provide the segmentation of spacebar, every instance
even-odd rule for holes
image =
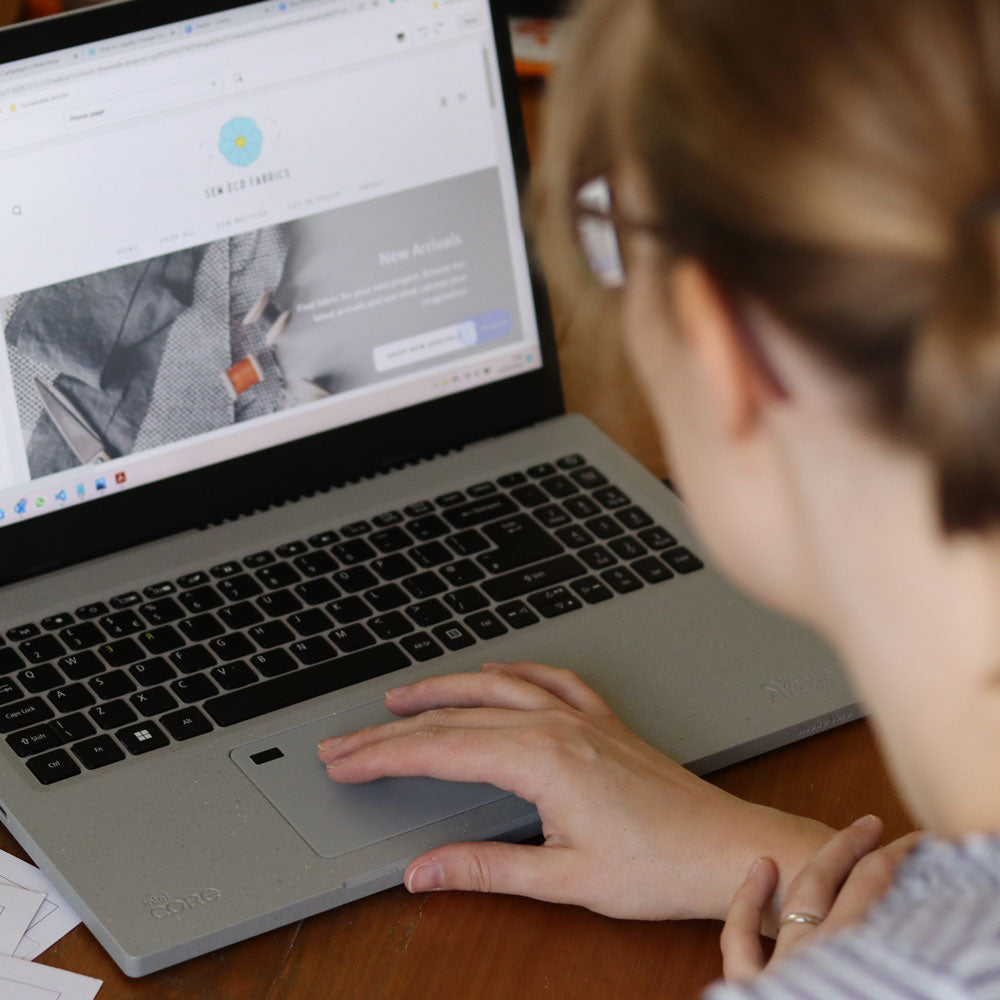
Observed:
[[[388,643],[339,657],[210,699],[204,703],[203,708],[219,726],[230,726],[408,666],[411,661],[394,643]]]

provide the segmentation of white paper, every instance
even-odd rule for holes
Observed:
[[[0,955],[0,996],[5,1000],[94,1000],[102,985],[102,981],[46,966]]]
[[[33,959],[61,938],[81,921],[42,872],[36,867],[0,850],[0,883],[45,894],[45,899],[14,953],[15,958]],[[0,991],[0,997],[6,1000],[6,996]]]
[[[6,884],[0,884],[0,955],[13,956],[15,951],[46,898],[44,893],[36,892]]]

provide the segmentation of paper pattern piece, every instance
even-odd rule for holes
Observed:
[[[101,981],[89,977],[5,956],[0,956],[0,996],[5,1000],[94,1000],[102,985]]]
[[[0,955],[13,956],[15,951],[46,898],[44,893],[35,892],[7,884],[0,884]]]
[[[0,883],[35,892],[44,893],[46,897],[14,953],[14,957],[29,960],[35,958],[76,926],[81,921],[40,870],[0,849]],[[0,996],[7,1000],[6,996],[0,988]]]

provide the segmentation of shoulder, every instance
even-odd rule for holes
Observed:
[[[1000,836],[979,836],[952,843],[927,839],[901,866],[891,890],[863,924],[801,950],[751,983],[715,986],[706,995],[706,1000],[759,1000],[805,998],[891,997],[984,1000],[1000,997]]]

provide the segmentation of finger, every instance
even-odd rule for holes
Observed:
[[[566,708],[566,704],[554,694],[516,675],[484,670],[476,672],[437,676],[388,691],[386,697],[386,705],[395,715],[410,716],[441,707],[468,707],[483,706],[530,711],[551,708]]]
[[[404,882],[410,892],[454,890],[520,895],[557,903],[574,903],[574,885],[579,881],[571,876],[572,853],[566,848],[485,842],[481,843],[460,843],[433,850],[411,862],[404,875]]]
[[[572,671],[529,661],[512,663],[490,662],[484,665],[483,670],[495,671],[519,677],[547,691],[577,710],[590,714],[611,716],[613,713],[604,700],[586,684]]]
[[[326,764],[360,751],[367,747],[389,739],[444,728],[483,729],[505,729],[516,730],[534,725],[539,721],[536,713],[498,708],[449,708],[432,709],[415,716],[358,730],[342,737],[333,737],[322,741],[318,746],[318,756]]]
[[[896,869],[903,858],[916,847],[922,837],[921,833],[911,833],[862,858],[851,872],[822,926],[824,935],[860,922],[865,918],[873,905],[884,896],[891,886]]]
[[[423,776],[453,781],[489,783],[531,801],[536,801],[546,763],[541,752],[517,730],[488,728],[427,727],[410,731],[403,731],[360,748],[327,763],[327,772],[332,779],[345,784],[365,783],[379,778]]]
[[[727,980],[734,981],[749,979],[760,973],[766,964],[760,938],[763,912],[772,898],[778,883],[779,874],[775,863],[765,857],[755,861],[746,879],[734,896],[720,938],[724,975]]]
[[[829,839],[790,884],[782,913],[782,920],[792,913],[804,913],[824,919],[832,908],[842,886],[856,864],[877,845],[882,832],[882,822],[874,816],[865,816]],[[808,923],[780,923],[774,956],[778,957],[815,931],[815,926]]]

